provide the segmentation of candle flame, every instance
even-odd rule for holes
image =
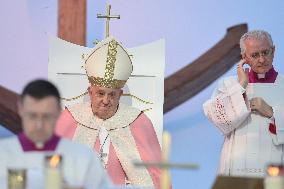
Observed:
[[[280,171],[279,167],[269,166],[271,167],[268,167],[267,171],[270,176],[279,176]]]
[[[53,168],[57,166],[60,161],[61,158],[60,155],[54,154],[56,155],[53,155],[50,159],[50,163],[49,161],[50,167],[54,167]]]

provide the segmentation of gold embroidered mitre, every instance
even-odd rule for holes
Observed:
[[[86,59],[85,64],[86,71],[89,81],[91,85],[100,86],[108,88],[122,88],[125,84],[129,77],[133,69],[132,63],[130,58],[128,54],[124,48],[112,37],[108,37],[97,44],[95,48],[91,53]]]

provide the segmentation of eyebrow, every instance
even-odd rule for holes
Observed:
[[[95,92],[97,93],[106,93],[102,90],[98,90],[98,91]]]
[[[116,94],[117,92],[116,91],[106,92],[102,90],[98,90],[97,92],[96,90],[96,93],[100,93],[109,94]]]

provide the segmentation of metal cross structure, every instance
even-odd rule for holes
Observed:
[[[105,32],[105,38],[109,37],[110,21],[110,19],[116,18],[114,19],[120,19],[120,15],[112,15],[110,14],[111,6],[112,5],[107,5],[106,11],[106,15],[97,14],[97,18],[104,18],[106,19]]]

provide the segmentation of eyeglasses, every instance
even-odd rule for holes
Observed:
[[[260,52],[256,52],[250,55],[251,58],[255,60],[259,59],[261,56],[266,58],[272,55],[273,51],[273,50],[271,47],[270,49],[266,49]]]

